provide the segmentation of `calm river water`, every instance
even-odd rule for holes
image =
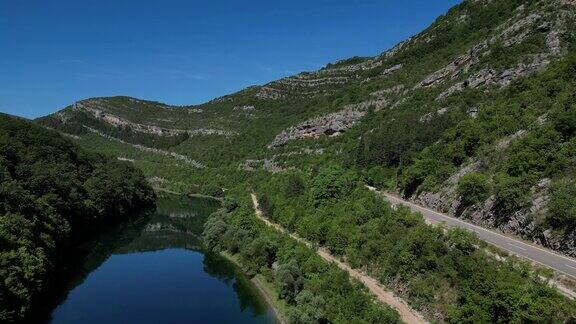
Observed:
[[[78,267],[70,270],[72,274],[66,295],[61,298],[59,304],[53,311],[49,322],[56,323],[275,323],[274,315],[251,282],[235,265],[217,255],[207,254],[201,249],[199,242],[203,224],[210,213],[219,207],[215,200],[167,196],[159,199],[156,213],[120,225],[82,247],[80,255],[87,255],[78,262]]]

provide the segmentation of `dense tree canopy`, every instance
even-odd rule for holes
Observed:
[[[148,175],[160,178],[174,191],[190,185],[202,187],[201,192],[216,196],[245,194],[245,186],[257,191],[264,214],[287,229],[329,249],[394,288],[415,307],[433,314],[438,321],[465,322],[559,322],[573,315],[575,307],[549,287],[536,273],[509,257],[504,261],[491,257],[482,243],[465,232],[428,227],[419,216],[404,209],[395,210],[376,198],[359,183],[361,174],[368,183],[412,196],[438,191],[465,168],[472,171],[450,185],[462,207],[472,209],[490,200],[497,223],[518,212],[529,210],[535,188],[543,181],[549,185],[549,203],[533,233],[539,235],[548,228],[568,236],[576,226],[575,180],[576,160],[576,43],[574,18],[560,28],[562,5],[548,1],[526,0],[462,1],[428,29],[390,54],[377,57],[378,67],[341,74],[349,83],[313,82],[319,86],[300,85],[296,89],[277,83],[278,98],[258,99],[261,87],[253,87],[190,109],[170,109],[152,104],[137,110],[131,98],[109,98],[98,102],[109,112],[136,123],[189,130],[210,126],[234,131],[235,136],[161,136],[107,123],[86,111],[69,109],[46,120],[46,125],[80,136],[78,141],[88,149],[133,159]],[[290,306],[289,318],[294,322],[377,322],[379,310],[360,306],[368,300],[338,271],[324,267],[313,257],[313,253],[261,228],[247,204],[230,204],[207,222],[203,240],[209,249],[237,254],[250,274],[261,274],[270,279]],[[309,136],[273,148],[268,146],[276,136],[304,121],[378,99],[385,99],[384,109],[368,108],[363,119],[339,136]],[[108,171],[96,179],[79,181],[80,185],[53,185],[55,195],[42,194],[37,203],[54,208],[62,207],[56,197],[67,197],[80,209],[103,215],[119,192],[108,192]],[[490,83],[476,87],[469,86],[469,77],[487,68],[497,74],[516,70],[519,64],[530,64],[534,58],[545,58],[551,62],[539,73],[515,79],[505,88]],[[473,48],[488,40],[489,47],[437,86],[421,87],[419,82],[446,67],[451,67]],[[35,223],[9,209],[3,215],[7,236],[31,240]],[[160,148],[199,159],[209,167],[199,172],[166,157],[136,150],[131,144]],[[31,269],[42,269],[42,253],[22,260]],[[68,233],[76,218],[65,222],[50,214],[58,226],[47,226]],[[352,68],[351,64],[367,62],[367,58],[354,58],[336,63],[330,67]],[[37,166],[29,174],[49,180],[66,168],[52,174]],[[559,31],[561,55],[552,55],[549,42]],[[14,171],[0,163],[0,179],[12,179]],[[458,82],[463,90],[440,99],[441,95]],[[499,38],[505,27],[520,28],[511,37]],[[118,140],[110,141],[88,132],[91,127]],[[86,166],[86,178],[98,173],[94,167]],[[7,182],[10,194],[19,195],[17,186]],[[13,286],[10,294],[17,294],[27,286]],[[383,72],[396,65],[403,67],[393,74]],[[51,213],[51,208],[38,208],[37,213]],[[257,170],[262,169],[287,174],[268,174]],[[389,314],[380,318],[392,321],[398,319]],[[13,154],[6,148],[6,160]],[[252,107],[248,113],[240,108]],[[534,25],[528,21],[537,16]]]
[[[466,231],[427,225],[421,216],[405,208],[394,209],[386,202],[364,187],[359,176],[354,173],[334,165],[320,169],[298,186],[305,189],[298,196],[286,195],[293,183],[293,175],[275,175],[259,184],[258,191],[266,193],[271,212],[267,217],[305,238],[329,249],[357,268],[363,269],[389,287],[401,287],[396,291],[415,307],[437,320],[456,323],[467,322],[561,322],[575,315],[576,305],[561,295],[527,265],[511,257],[495,258],[485,244]],[[288,262],[277,269],[276,274],[283,297],[296,304],[300,298],[311,304],[318,303],[308,296],[296,294],[300,272]],[[575,191],[573,180],[554,187],[555,198],[551,203],[557,216],[555,220],[563,224],[574,218],[573,195]],[[471,173],[460,180],[458,192],[472,203],[484,199],[489,189],[486,177],[479,173]],[[517,184],[507,176],[499,185],[497,198],[507,202],[521,200]],[[316,315],[307,305],[294,315],[295,322]],[[234,236],[222,235],[219,244],[227,246]],[[266,255],[267,251],[263,246],[257,250]],[[259,264],[268,267],[263,257]],[[513,208],[505,204],[502,208]]]
[[[154,204],[155,195],[141,172],[124,162],[108,160],[96,155],[89,155],[55,132],[6,115],[0,115],[0,321],[18,321],[28,316],[40,297],[52,283],[54,273],[63,260],[66,249],[83,235],[107,223],[116,221],[137,210]]]
[[[237,255],[244,269],[250,275],[261,275],[273,285],[279,299],[286,303],[285,315],[290,323],[399,323],[398,314],[388,306],[377,303],[362,288],[361,284],[351,281],[347,274],[334,265],[329,265],[309,248],[280,233],[266,227],[253,216],[252,206],[246,201],[239,207],[225,208],[213,214],[206,224],[203,236],[206,247],[213,251],[223,251]],[[286,181],[290,189],[294,184],[293,178]]]
[[[387,168],[397,171],[392,173],[364,172],[371,178],[369,182],[383,184],[393,181],[392,187],[398,188],[407,196],[413,196],[423,192],[436,192],[456,171],[475,162],[480,170],[464,177],[457,186],[463,208],[481,202],[493,194],[496,199],[493,212],[503,221],[513,213],[528,207],[532,188],[545,178],[558,182],[557,189],[552,191],[553,201],[559,204],[566,189],[560,189],[573,172],[576,164],[575,146],[576,140],[576,80],[573,71],[576,64],[576,55],[572,51],[564,59],[554,63],[543,73],[515,81],[510,86],[499,91],[464,91],[459,95],[458,102],[447,101],[443,104],[468,107],[472,103],[478,107],[478,116],[471,118],[456,107],[426,123],[416,120],[413,110],[392,123],[379,126],[363,135],[355,152],[356,165],[363,169]],[[546,223],[554,229],[569,231],[576,226],[574,219],[555,209],[558,213],[549,215]],[[428,102],[435,102],[431,96]]]

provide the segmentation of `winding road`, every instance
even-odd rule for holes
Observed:
[[[408,201],[397,196],[379,190],[370,186],[366,186],[371,190],[382,196],[394,205],[400,204],[408,207],[413,211],[420,212],[428,223],[444,223],[449,226],[462,228],[475,233],[481,239],[504,250],[508,251],[520,257],[537,263],[576,279],[576,259],[571,258],[554,252],[537,245],[525,242],[517,238],[507,236],[492,230],[487,229],[448,215],[433,210]]]

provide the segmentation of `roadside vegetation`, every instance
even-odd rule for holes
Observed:
[[[262,276],[267,282],[271,282],[278,299],[285,302],[285,316],[290,323],[399,323],[399,317],[396,311],[375,301],[360,283],[350,281],[349,275],[335,266],[327,263],[314,253],[311,249],[272,229],[268,228],[255,218],[251,204],[245,200],[238,206],[228,202],[223,209],[212,215],[206,224],[203,237],[206,247],[214,252],[224,251],[235,256],[249,276]]]
[[[462,230],[437,227],[425,224],[422,217],[404,208],[392,209],[389,204],[367,189],[356,172],[336,165],[331,165],[315,171],[311,170],[304,174],[293,173],[272,176],[256,185],[262,210],[268,218],[302,237],[328,249],[345,260],[356,268],[363,269],[410,302],[414,308],[426,314],[429,319],[456,323],[471,322],[562,322],[576,315],[576,303],[561,295],[527,264],[514,258],[499,260],[487,252],[486,245],[471,234]],[[257,241],[254,245],[242,243],[243,235],[233,231],[229,233],[226,221],[217,217],[209,223],[206,234],[221,232],[217,239],[207,236],[209,244],[230,248],[246,255],[246,260],[260,260],[250,269],[256,269],[264,264],[269,251],[268,247],[274,240]],[[243,215],[242,220],[254,219],[248,215]]]
[[[416,195],[420,192],[435,192],[456,170],[472,163],[477,163],[477,170],[460,179],[458,186],[459,195],[466,206],[482,202],[491,195],[495,196],[497,217],[504,218],[527,206],[532,188],[543,178],[551,179],[555,184],[551,196],[552,204],[560,204],[570,185],[576,165],[576,75],[576,55],[572,54],[565,60],[553,65],[544,73],[515,82],[506,90],[481,93],[469,92],[462,95],[458,100],[473,101],[480,106],[477,118],[464,118],[444,130],[435,143],[420,150],[426,143],[409,137],[412,133],[398,131],[385,127],[365,135],[356,154],[356,163],[361,169],[374,170],[366,172],[371,182],[398,189],[408,197]],[[558,212],[558,206],[553,206],[543,223],[556,229],[570,231],[576,227],[576,218],[572,210],[575,205],[563,201],[566,212]],[[397,120],[395,128],[408,129],[411,125]],[[388,173],[377,170],[394,170]],[[390,133],[398,135],[393,138]]]

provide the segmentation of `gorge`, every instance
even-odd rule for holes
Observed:
[[[435,20],[429,27],[379,54],[352,57],[215,98],[200,104],[180,106],[126,96],[95,97],[79,100],[33,121],[2,115],[0,121],[0,321],[23,322],[36,317],[42,322],[119,322],[356,323],[432,322],[437,323],[572,323],[576,318],[574,261],[576,251],[576,3],[568,0],[463,0]],[[43,302],[51,292],[58,292],[55,302]],[[529,257],[533,248],[545,257]],[[504,238],[501,243],[485,236]],[[553,255],[551,262],[538,261]]]

